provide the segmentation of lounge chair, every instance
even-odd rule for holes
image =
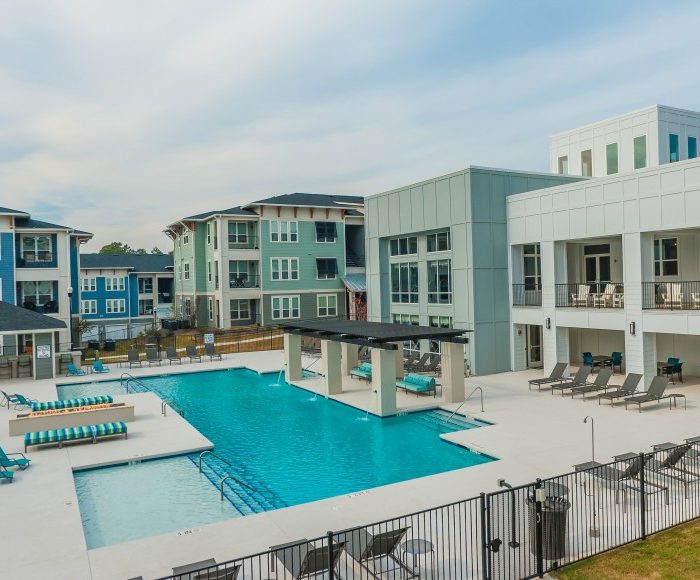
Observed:
[[[13,482],[14,472],[8,470],[2,469],[0,469],[0,478],[4,481],[9,481],[11,484],[12,480]]]
[[[0,390],[0,393],[3,398],[1,402],[0,400],[0,405],[6,406],[9,410],[10,404],[16,404],[18,401],[16,394],[8,394],[7,392]]]
[[[624,502],[628,490],[641,492],[641,483],[638,478],[646,462],[640,455],[629,462],[625,469],[620,469],[610,465],[606,465],[599,467],[595,467],[588,471],[592,476],[616,491],[615,504],[619,503],[619,495],[622,494]],[[664,492],[665,496],[665,500],[667,504],[669,500],[668,487],[656,484],[645,479],[645,494],[651,495],[655,493]],[[644,502],[646,510],[646,496]]]
[[[669,478],[673,480],[678,481],[683,485],[686,499],[688,497],[689,485],[700,482],[700,475],[684,468],[682,464],[679,467],[678,463],[683,461],[691,447],[691,443],[685,443],[669,451],[665,458],[661,462],[654,457],[648,459],[646,467],[651,474],[664,478]]]
[[[82,369],[77,367],[74,363],[69,363],[67,366],[67,375],[70,376],[75,376],[86,375],[86,371]]]
[[[568,363],[556,363],[549,376],[544,378],[534,379],[528,381],[529,385],[529,391],[533,386],[537,385],[539,390],[541,390],[541,386],[554,382],[562,380],[565,372],[568,366]]]
[[[371,360],[371,351],[369,347],[363,346],[358,349],[358,360],[362,362],[363,361],[367,361]]]
[[[311,578],[336,569],[344,547],[344,542],[333,543],[331,555],[327,546],[314,547],[311,543],[302,541],[269,548],[271,552],[293,579]],[[288,577],[284,573],[282,577]]]
[[[29,399],[20,394],[15,394],[16,401],[14,409],[19,410],[23,408],[31,408],[33,404],[37,402],[37,401],[33,399]]]
[[[135,349],[129,349],[127,353],[129,368],[131,368],[135,365],[140,367],[142,364],[140,357],[140,353]]]
[[[571,395],[573,399],[577,395],[582,395],[584,398],[586,394],[607,390],[609,388],[608,383],[613,374],[612,369],[605,368],[600,370],[594,382],[580,387],[575,387],[571,389]]]
[[[158,350],[155,348],[146,348],[146,362],[150,365],[157,363],[160,367],[161,361]]]
[[[17,467],[22,470],[26,469],[29,467],[31,460],[25,457],[24,453],[14,453],[6,454],[2,448],[0,448],[0,467],[6,469],[12,467]],[[18,459],[13,459],[9,456],[22,456]]]
[[[206,343],[204,346],[205,350],[205,355],[210,357],[210,361],[215,359],[222,360],[222,355],[216,351],[214,344],[210,343]]]
[[[174,580],[235,580],[239,575],[242,568],[241,564],[225,564],[217,565],[215,559],[210,559],[185,565],[179,566],[173,568],[173,575],[170,577]]]
[[[352,530],[338,535],[339,540],[344,541],[347,554],[374,578],[380,578],[384,574],[400,569],[399,574],[404,578],[415,578],[419,575],[399,558],[398,549],[408,530],[407,526],[386,531],[373,535],[363,528]],[[399,567],[392,570],[385,570],[380,567],[382,559],[386,559],[390,564],[394,564]],[[407,574],[403,576],[402,572]]]
[[[625,409],[627,409],[629,403],[634,403],[638,405],[639,413],[642,409],[641,406],[645,403],[652,403],[657,402],[670,397],[664,393],[667,387],[669,379],[665,376],[655,376],[647,391],[641,394],[625,398]]]
[[[437,373],[441,362],[441,358],[439,354],[431,353],[429,356],[428,362],[422,366],[418,366],[412,369],[412,372],[417,373],[429,374],[432,373]]]
[[[99,438],[123,435],[127,439],[127,425],[123,422],[112,422],[100,424],[42,431],[26,433],[24,441],[25,453],[29,446],[36,446],[57,443],[60,448],[64,442],[90,440],[95,444]]]
[[[408,369],[419,360],[420,353],[416,352],[412,352],[408,354],[403,363],[404,369]]]
[[[562,396],[564,395],[564,391],[577,387],[585,386],[588,384],[587,379],[592,370],[590,366],[586,366],[584,365],[578,369],[573,378],[565,379],[560,382],[560,383],[552,385],[551,393],[554,394],[555,391],[561,391]]]
[[[372,379],[372,367],[371,363],[363,362],[359,366],[352,369],[349,373],[351,377],[355,377],[362,380],[371,381]]]
[[[411,392],[417,395],[429,395],[431,392],[435,398],[436,394],[436,382],[434,377],[429,377],[411,373],[406,375],[403,380],[397,380],[395,384],[397,389],[401,389],[407,392]]]
[[[197,347],[194,345],[188,345],[190,346],[186,346],[186,354],[190,361],[191,362],[194,360],[199,360],[197,361],[202,362],[202,357],[197,352]]]
[[[418,369],[425,367],[429,360],[431,353],[424,353],[418,360],[410,364],[405,366],[405,368],[408,372],[412,372]]]
[[[618,386],[616,390],[603,393],[598,395],[598,401],[600,406],[602,400],[609,400],[612,406],[616,399],[627,397],[634,395],[637,389],[639,383],[643,378],[641,374],[629,373],[625,379],[622,386]]]
[[[166,348],[166,356],[171,366],[173,361],[177,361],[180,365],[182,362],[182,357],[177,353],[177,349],[173,346]]]
[[[94,372],[99,373],[107,373],[111,370],[109,368],[104,366],[102,362],[103,361],[98,360],[97,361],[93,361],[92,365]]]

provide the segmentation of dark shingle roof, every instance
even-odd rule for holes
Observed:
[[[207,212],[190,216],[183,218],[183,220],[202,220],[210,217],[216,215],[234,215],[252,216],[257,217],[256,213],[249,210],[244,209],[239,206],[223,210],[214,210]]]
[[[19,332],[39,330],[43,330],[66,329],[66,323],[57,319],[37,312],[0,301],[0,333],[7,332]]]
[[[29,218],[19,218],[16,222],[16,228],[39,229],[62,229],[67,230],[72,229],[65,226],[42,221],[36,220]]]
[[[364,198],[360,196],[332,195],[324,194],[302,193],[291,193],[272,197],[251,203],[250,206],[263,205],[302,206],[317,207],[323,207],[347,209],[349,205],[356,205],[360,206],[364,204]]]
[[[21,211],[3,207],[0,207],[0,214],[5,215],[17,215],[29,217],[29,213]]]
[[[109,254],[88,253],[80,255],[80,267],[83,269],[115,269],[122,268],[129,269],[134,272],[145,272],[149,273],[160,272],[166,272],[173,269],[173,257],[169,255],[148,254],[144,255],[122,254]]]
[[[72,229],[71,235],[80,236],[86,236],[93,237],[94,234],[92,233],[76,229]]]

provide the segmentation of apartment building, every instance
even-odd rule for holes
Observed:
[[[657,373],[657,362],[674,355],[684,361],[684,375],[697,375],[700,370],[700,159],[695,159],[699,113],[657,106],[603,123],[622,125],[647,114],[647,121],[626,129],[627,160],[611,175],[512,196],[507,199],[511,296],[511,318],[512,366],[515,370],[542,365],[547,373],[556,362],[581,362],[583,352],[608,355],[615,351],[623,353],[624,371],[642,373],[647,385]],[[635,140],[644,135],[649,148],[646,166],[635,169],[630,163]],[[647,135],[635,134],[646,126]]]
[[[167,255],[154,255],[104,254],[82,254],[80,264],[80,297],[79,310],[81,318],[94,322],[93,328],[82,336],[83,341],[94,340],[103,341],[133,337],[157,324],[159,319],[171,317],[174,292],[173,256]]]
[[[0,207],[0,298],[5,302],[47,315],[65,323],[65,328],[55,331],[52,342],[53,352],[70,350],[71,342],[70,331],[72,318],[79,317],[79,279],[80,245],[91,238],[92,234],[69,227],[36,220],[28,212]],[[32,353],[35,349],[32,334],[13,336],[6,335],[0,348],[4,354]]]
[[[222,328],[253,323],[268,324],[284,320],[353,314],[361,317],[365,303],[364,264],[364,228],[363,201],[362,197],[299,193],[293,193],[264,199],[245,206],[193,215],[170,224],[165,231],[174,241],[175,299],[175,316],[190,319],[195,325]]]

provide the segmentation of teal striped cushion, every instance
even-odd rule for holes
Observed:
[[[107,423],[91,426],[94,430],[96,436],[100,436],[125,433],[127,432],[127,426],[125,422],[109,422]]]
[[[113,399],[112,396],[104,395],[99,396],[86,397],[75,399],[62,400],[46,402],[36,402],[32,403],[32,411],[54,410],[58,409],[75,408],[86,406],[112,403]]]

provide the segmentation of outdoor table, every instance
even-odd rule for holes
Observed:
[[[622,454],[614,456],[614,460],[617,461],[630,461],[635,459],[639,457],[639,453],[627,452]]]
[[[676,393],[672,393],[667,395],[669,399],[669,409],[671,409],[673,404],[673,408],[677,408],[677,399],[682,398],[684,401],[684,408],[687,409],[687,400],[685,396],[685,394]]]
[[[576,472],[581,471],[585,471],[593,469],[598,467],[602,467],[604,465],[596,461],[589,461],[584,463],[576,464],[573,467]]]
[[[672,368],[673,365],[672,365],[667,362],[657,361],[657,375],[660,375],[665,369]]]
[[[415,571],[417,558],[422,555],[430,554],[431,558],[431,572],[433,568],[434,546],[430,541],[422,539],[412,539],[401,544],[400,548],[405,554],[409,554],[412,556],[414,572]]]
[[[669,442],[664,442],[664,443],[653,445],[653,450],[656,451],[664,451],[672,449],[678,446],[677,444]]]
[[[592,358],[594,362],[598,362],[602,365],[603,365],[608,362],[612,361],[612,357],[609,355],[593,355]]]

